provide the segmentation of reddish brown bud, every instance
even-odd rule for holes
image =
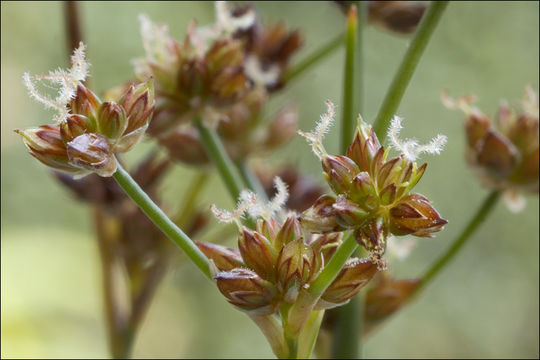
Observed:
[[[421,282],[417,279],[403,280],[394,280],[384,278],[367,292],[364,313],[364,319],[365,325],[364,330],[364,334],[368,333],[376,325],[400,309],[410,299]]]
[[[406,1],[369,1],[368,13],[370,21],[386,29],[399,33],[403,33],[405,34],[413,32],[420,21],[426,8],[426,4]]]
[[[280,289],[284,294],[284,300],[287,302],[294,302],[301,286],[309,282],[317,269],[315,269],[316,262],[314,253],[311,247],[307,246],[301,238],[285,245],[280,251],[277,262],[277,273]]]
[[[215,95],[214,99],[218,105],[227,105],[237,100],[247,92],[248,88],[248,84],[247,79],[241,67],[228,67],[215,76],[210,87],[210,91]]]
[[[272,245],[266,237],[244,226],[238,237],[238,246],[241,254],[246,264],[264,279],[272,281],[275,279],[275,267],[277,255]]]
[[[363,208],[370,211],[376,210],[379,206],[379,197],[375,188],[375,185],[370,175],[366,172],[361,172],[356,175],[351,184],[348,196],[350,199]]]
[[[74,175],[82,175],[90,172],[71,165],[69,162],[66,146],[63,142],[59,126],[45,125],[39,127],[22,130],[15,130],[15,132],[22,136],[24,142],[30,154],[44,164],[55,169]]]
[[[478,111],[473,110],[469,115],[465,123],[465,127],[469,146],[475,148],[479,140],[483,138],[487,133],[491,126],[491,122],[489,118],[484,114]]]
[[[367,124],[360,119],[360,125],[352,142],[347,149],[346,155],[356,163],[361,171],[369,171],[373,159],[381,147],[381,145],[376,135],[371,126]]]
[[[325,156],[322,160],[322,166],[325,173],[325,177],[332,190],[337,194],[342,194],[347,192],[351,186],[352,181],[354,178],[360,171],[357,165],[352,160],[345,156]]]
[[[164,136],[159,138],[159,143],[167,148],[169,153],[172,158],[189,164],[204,164],[209,161],[204,148],[200,142],[198,133],[196,129],[192,127],[178,127],[173,131]]]
[[[395,206],[390,209],[390,231],[395,235],[403,235],[410,234],[421,237],[431,237],[433,233],[442,230],[447,221],[441,218],[437,211],[431,206],[429,200],[418,194],[412,194],[405,197]]]
[[[293,215],[288,217],[275,237],[275,241],[274,246],[278,249],[292,241],[296,240],[302,236],[302,230],[299,222],[296,216]]]
[[[275,287],[269,282],[261,278],[254,272],[248,269],[241,268],[237,268],[230,271],[223,271],[218,273],[215,277],[219,290],[227,299],[230,303],[236,306],[241,310],[251,314],[262,315],[269,315],[275,312],[277,307]]]
[[[478,143],[477,148],[476,160],[479,165],[485,168],[490,176],[496,179],[502,179],[510,175],[514,170],[519,159],[519,152],[513,144],[506,138],[491,130],[487,134],[482,141]]]
[[[349,201],[343,196],[339,195],[337,199],[333,206],[337,219],[338,223],[342,226],[346,228],[354,227],[362,224],[365,220],[370,214],[365,210],[353,203]]]
[[[95,94],[83,85],[79,83],[75,96],[69,104],[71,114],[77,114],[85,116],[89,118],[93,118],[95,119],[98,108],[101,102]]]
[[[319,234],[311,234],[310,238],[309,245],[313,250],[317,258],[319,257],[318,254],[322,254],[325,264],[327,264],[330,259],[337,249],[343,236],[342,231],[337,233]]]
[[[239,251],[235,249],[231,249],[217,244],[202,242],[196,242],[196,244],[201,251],[205,254],[205,256],[212,260],[220,271],[228,271],[236,268],[245,266],[243,262]]]
[[[128,124],[125,111],[124,111],[123,107],[113,102],[104,102],[100,107],[97,114],[98,122],[99,133],[111,140],[115,140],[122,136]]]
[[[302,213],[300,217],[300,221],[303,227],[308,230],[313,232],[320,233],[333,232],[343,230],[342,226],[338,224],[335,212],[332,206],[335,202],[335,198],[329,195],[322,195],[313,205]]]
[[[79,136],[67,144],[67,153],[70,163],[76,166],[96,173],[101,176],[106,177],[112,176],[116,170],[117,165],[115,156],[110,150],[106,138],[99,134],[91,133],[89,134],[84,134]]]
[[[296,134],[297,128],[297,110],[296,106],[287,106],[282,108],[268,127],[265,143],[268,147],[273,148],[277,147],[289,141]]]
[[[86,133],[95,132],[96,130],[96,124],[93,118],[89,118],[83,115],[75,114],[69,114],[65,120],[60,124],[60,131],[63,141],[67,142],[71,141],[78,136]]]
[[[348,259],[341,271],[337,277],[322,295],[317,307],[326,309],[341,305],[347,302],[359,292],[361,288],[367,284],[378,271],[377,265],[367,259],[352,258]]]
[[[385,242],[387,234],[387,230],[385,226],[382,218],[379,217],[368,220],[358,228],[356,230],[354,234],[357,242],[361,245],[365,247],[368,251],[373,252],[378,254],[382,254],[385,249]]]

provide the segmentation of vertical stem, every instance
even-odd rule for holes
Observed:
[[[193,210],[195,203],[197,199],[204,187],[208,178],[208,174],[204,171],[199,171],[195,176],[186,192],[187,197],[184,201],[181,209],[173,219],[174,223],[181,227],[185,227],[189,225],[188,223],[193,215]]]
[[[265,336],[269,343],[275,355],[280,359],[287,358],[288,354],[288,349],[284,337],[282,328],[278,321],[271,315],[249,315]]]
[[[70,56],[74,49],[78,48],[79,44],[83,39],[80,20],[79,13],[79,1],[67,1],[63,3],[64,7],[64,13],[67,39],[67,47],[68,53]]]
[[[427,285],[455,256],[465,244],[470,237],[483,222],[494,207],[500,197],[501,193],[498,191],[492,191],[484,201],[473,218],[469,222],[462,232],[455,240],[446,253],[441,256],[426,272],[422,279],[422,281],[416,290],[416,294]]]
[[[365,21],[366,3],[361,1],[357,1],[349,8],[346,38],[346,48],[344,82],[344,93],[341,145],[341,151],[343,155],[353,138],[356,125],[356,117],[363,109],[363,77],[362,68],[363,29]],[[361,349],[361,327],[362,319],[361,302],[357,296],[353,298],[345,305],[330,311],[336,311],[337,320],[332,333],[332,358],[362,358]]]
[[[358,71],[357,66],[358,65],[356,57],[357,39],[358,18],[356,5],[352,5],[349,9],[347,20],[346,40],[346,49],[343,82],[343,107],[341,127],[341,152],[345,153],[346,149],[353,138],[356,121],[354,114],[354,103],[356,94],[355,89],[356,72]]]
[[[423,16],[421,21],[396,73],[382,104],[373,126],[374,131],[380,139],[384,138],[384,133],[387,129],[392,116],[396,113],[407,87],[431,36],[433,33],[449,1],[432,1],[427,11]]]
[[[113,176],[119,185],[126,193],[140,208],[157,227],[170,239],[181,248],[192,261],[208,278],[212,278],[208,259],[205,256],[185,233],[172,222],[167,216],[150,198],[139,186],[123,168],[119,163],[117,170]]]
[[[242,180],[229,156],[216,132],[203,124],[200,118],[194,119],[194,123],[197,128],[203,145],[208,155],[217,168],[219,173],[234,201],[237,201],[241,192],[244,187]]]

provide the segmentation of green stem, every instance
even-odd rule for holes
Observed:
[[[307,320],[303,330],[301,331],[298,342],[298,350],[297,354],[299,359],[309,359],[313,351],[314,346],[316,342],[319,331],[324,316],[325,310],[320,310],[318,311],[312,311],[311,314]]]
[[[353,5],[349,8],[345,42],[346,47],[343,82],[343,107],[341,129],[341,152],[344,154],[353,138],[356,125],[356,120],[354,114],[354,100],[356,96],[355,83],[358,63],[356,57],[357,54],[358,36],[357,30],[358,26],[358,18],[356,6]]]
[[[271,315],[249,315],[265,336],[271,347],[275,355],[280,359],[288,357],[288,348],[284,338],[282,327],[277,320]]]
[[[291,68],[283,75],[282,80],[284,82],[288,82],[297,77],[313,66],[315,64],[333,52],[341,46],[344,42],[345,38],[345,34],[341,34],[331,41],[315,51],[303,60]]]
[[[349,10],[347,32],[344,83],[344,91],[341,148],[343,155],[353,138],[356,125],[356,117],[363,109],[363,78],[362,69],[363,27],[365,21],[366,3],[361,1],[354,2],[358,8],[358,12],[353,4]],[[345,305],[332,310],[336,313],[337,320],[332,333],[332,358],[362,358],[361,345],[362,304],[358,297],[354,297]]]
[[[172,222],[167,216],[150,198],[139,186],[119,163],[117,170],[113,176],[120,186],[126,193],[140,208],[159,229],[185,252],[185,253],[193,262],[208,278],[212,278],[208,259],[205,256],[185,233]]]
[[[401,63],[386,95],[373,125],[373,129],[380,139],[384,138],[384,133],[388,127],[392,116],[394,116],[399,106],[405,91],[409,83],[429,40],[435,29],[449,1],[432,1],[426,13],[424,14],[420,23]]]
[[[243,179],[245,184],[253,191],[259,196],[262,201],[267,202],[268,200],[267,194],[259,180],[252,170],[248,166],[246,159],[243,159],[237,162],[237,166]]]
[[[501,194],[499,191],[492,191],[484,201],[474,217],[470,221],[461,233],[455,240],[451,246],[426,272],[422,279],[422,281],[416,291],[417,294],[450,262],[466,243],[471,236],[484,221],[488,215],[495,206]]]
[[[234,164],[228,155],[219,137],[215,131],[209,128],[202,122],[200,118],[195,118],[194,123],[198,130],[201,141],[209,157],[215,165],[230,194],[235,202],[238,200],[240,193],[244,187],[242,180],[236,169]]]

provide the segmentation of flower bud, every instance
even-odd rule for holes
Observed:
[[[332,206],[335,212],[338,223],[342,226],[346,228],[358,226],[360,224],[370,215],[367,211],[358,206],[354,203],[349,201],[343,196],[340,195]]]
[[[358,228],[356,229],[354,234],[357,242],[361,245],[365,247],[368,251],[373,252],[378,254],[382,254],[385,249],[385,243],[387,234],[387,230],[381,217],[370,219],[368,220]]]
[[[94,119],[91,117],[89,118],[83,115],[77,114],[69,114],[65,120],[60,123],[60,133],[64,142],[68,142],[71,141],[78,136],[88,133],[96,131],[96,125]]]
[[[473,109],[466,119],[465,124],[465,128],[469,147],[475,148],[480,140],[485,137],[487,133],[491,126],[491,122],[489,118],[484,114],[479,111]]]
[[[82,175],[89,172],[71,165],[69,161],[66,147],[61,136],[59,127],[52,125],[45,125],[39,127],[22,130],[15,130],[15,132],[22,136],[23,141],[31,155],[47,166],[74,175]]]
[[[397,280],[384,278],[367,292],[364,310],[364,334],[368,333],[379,323],[400,309],[410,298],[414,293],[420,283],[419,279]]]
[[[269,148],[275,148],[289,141],[296,134],[298,117],[296,106],[286,106],[280,110],[280,111],[268,127],[265,143]]]
[[[273,217],[266,218],[268,219],[259,218],[256,225],[256,232],[262,235],[268,239],[275,239],[276,236],[281,226],[279,222]],[[274,244],[274,248],[277,248]]]
[[[360,171],[357,165],[352,160],[345,156],[330,156],[328,155],[323,157],[322,162],[322,166],[325,173],[325,177],[332,190],[337,194],[342,194],[348,192],[351,183],[354,178]]]
[[[503,179],[510,175],[514,170],[519,159],[519,152],[515,146],[505,137],[492,130],[490,130],[482,140],[477,145],[476,162],[488,172],[488,176],[492,177],[495,179]]]
[[[244,266],[241,255],[239,251],[235,249],[231,249],[217,244],[202,242],[196,242],[197,247],[203,252],[205,256],[212,260],[216,266],[220,271],[227,271]]]
[[[426,8],[426,4],[406,1],[370,1],[368,7],[369,21],[370,21],[388,30],[399,33],[407,34],[413,32],[420,21]]]
[[[99,133],[105,136],[110,140],[115,140],[121,137],[125,130],[128,124],[125,111],[123,107],[113,102],[103,102],[99,109],[97,117],[98,121]]]
[[[301,237],[302,235],[302,230],[299,222],[296,216],[293,215],[288,217],[278,233],[275,237],[275,241],[274,246],[275,248],[279,249],[283,246]]]
[[[285,294],[285,301],[290,302],[294,302],[298,291],[300,287],[309,282],[311,278],[317,270],[315,267],[315,255],[311,247],[307,246],[303,241],[303,239],[299,238],[285,245],[280,251],[277,262],[277,275],[280,288]]]
[[[403,235],[410,234],[421,237],[431,237],[433,232],[437,232],[442,230],[447,221],[441,218],[437,211],[431,206],[429,200],[418,194],[412,194],[405,197],[395,206],[390,209],[390,232],[395,235]]]
[[[208,159],[206,152],[199,139],[199,136],[195,128],[189,127],[179,127],[166,135],[159,138],[159,143],[167,148],[169,155],[174,159],[190,164],[198,165],[207,163]]]
[[[67,153],[70,163],[76,166],[96,173],[101,176],[106,177],[112,176],[116,170],[117,166],[115,155],[110,150],[109,146],[105,137],[99,134],[90,133],[81,135],[70,142],[67,143]]]
[[[244,226],[239,235],[238,246],[242,257],[248,266],[264,279],[272,281],[275,279],[275,267],[277,255],[274,249],[268,239],[259,233],[245,227]]]
[[[347,302],[359,292],[361,288],[367,284],[378,271],[377,265],[367,259],[352,258],[348,259],[341,271],[337,277],[322,295],[317,307],[326,309],[341,305]]]
[[[228,67],[234,67],[241,66],[243,61],[242,43],[236,40],[224,39],[216,41],[206,53],[205,58],[209,73],[209,77],[211,78]]]
[[[146,82],[130,87],[128,91],[122,98],[119,103],[124,108],[127,119],[127,124],[121,137],[114,147],[114,151],[119,152],[125,152],[132,148],[142,137],[152,116],[155,106],[153,81],[151,79]]]
[[[358,166],[361,171],[369,171],[373,159],[381,147],[381,145],[376,135],[371,126],[367,124],[360,118],[359,121],[359,126],[353,141],[346,150],[346,156],[353,160]]]
[[[218,105],[224,106],[236,101],[244,95],[248,89],[247,83],[248,85],[247,79],[241,67],[227,67],[214,77],[209,90],[214,94],[215,98],[214,99]]]
[[[77,114],[85,116],[88,118],[96,118],[97,111],[99,106],[101,102],[95,94],[79,82],[76,92],[75,96],[69,104],[70,112],[72,114]]]
[[[269,282],[261,278],[254,272],[248,269],[241,268],[237,268],[230,271],[223,271],[218,273],[214,278],[220,291],[227,299],[230,303],[236,306],[241,310],[254,315],[269,315],[274,313],[278,303],[275,301],[276,291],[273,285]]]
[[[375,188],[375,185],[371,177],[368,173],[363,171],[356,175],[351,184],[350,189],[348,195],[350,199],[363,208],[369,211],[376,210],[379,206],[379,197]]]
[[[308,243],[318,258],[321,254],[326,265],[330,259],[337,249],[341,242],[343,236],[343,232],[335,232],[337,233],[319,234],[311,234],[310,239]]]
[[[329,195],[323,195],[316,200],[316,201],[313,205],[302,213],[300,217],[300,221],[303,227],[311,232],[322,233],[339,231],[343,230],[342,226],[337,221],[335,211],[332,206],[335,202],[335,198]]]

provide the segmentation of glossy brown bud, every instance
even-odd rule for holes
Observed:
[[[114,155],[111,151],[105,137],[99,134],[90,133],[88,134],[80,135],[72,141],[67,143],[67,151],[69,162],[77,167],[85,169],[96,173],[101,176],[106,177],[112,176],[116,170],[117,166],[116,159]]]
[[[237,268],[230,271],[223,271],[218,273],[214,278],[220,291],[227,299],[230,303],[236,306],[241,310],[256,315],[268,315],[274,313],[277,307],[275,287],[269,282],[264,280],[251,270],[243,268]]]
[[[353,141],[346,150],[346,155],[356,163],[361,171],[370,171],[371,165],[373,159],[381,147],[381,145],[376,135],[371,126],[359,119],[359,126]]]
[[[238,242],[238,246],[241,254],[247,266],[248,266],[264,279],[271,281],[275,280],[277,253],[268,239],[259,233],[244,226],[239,235]]]
[[[441,218],[437,211],[431,205],[428,199],[418,194],[412,194],[405,197],[395,206],[390,209],[390,232],[395,235],[403,235],[410,234],[421,237],[431,237],[433,233],[442,230],[447,221]]]
[[[334,204],[336,199],[329,195],[323,195],[316,200],[316,201],[313,205],[302,213],[300,217],[300,222],[305,229],[316,233],[320,233],[333,232],[343,230],[343,228],[337,221],[336,215],[332,205]]]
[[[79,83],[76,92],[75,96],[69,104],[70,112],[72,114],[77,114],[85,116],[89,118],[95,119],[97,114],[98,108],[101,102],[97,96],[91,91],[83,85]]]
[[[113,102],[103,102],[100,107],[97,115],[98,121],[99,133],[103,135],[109,139],[109,140],[114,141],[122,136],[128,124],[127,122],[126,113],[123,107]]]
[[[90,172],[71,165],[70,165],[66,147],[62,138],[59,126],[49,125],[45,125],[39,127],[22,130],[15,130],[21,137],[30,154],[44,164],[54,169],[74,175],[82,175]]]
[[[95,132],[96,130],[96,124],[94,118],[89,118],[83,115],[77,114],[69,114],[64,121],[60,124],[60,131],[63,141],[67,142],[71,141],[78,136],[86,133]]]
[[[342,194],[347,192],[351,186],[351,183],[354,178],[360,171],[357,165],[352,160],[345,156],[330,156],[328,155],[323,157],[322,162],[322,166],[325,173],[325,177],[329,185],[336,194]]]
[[[205,150],[199,139],[198,131],[192,127],[179,127],[166,135],[159,138],[159,143],[167,148],[168,151],[171,158],[190,164],[199,165],[208,163],[208,158]]]
[[[221,245],[211,243],[201,242],[196,242],[197,247],[205,254],[205,256],[212,260],[216,266],[220,271],[228,271],[237,268],[245,266],[243,262],[239,251],[235,249],[231,249]]]
[[[360,207],[354,203],[349,201],[343,196],[338,196],[336,201],[333,205],[337,220],[340,225],[346,228],[354,227],[359,225],[363,223],[370,214],[370,213]]]
[[[370,219],[365,222],[358,228],[356,230],[354,234],[357,242],[361,245],[365,247],[368,251],[373,252],[378,254],[382,254],[385,249],[385,243],[387,234],[387,230],[381,217],[380,217]]]
[[[361,288],[365,286],[373,277],[378,271],[377,264],[375,264],[369,259],[350,258],[345,264],[341,271],[336,278],[323,294],[317,306],[326,309],[341,305],[347,302],[359,292]]]
[[[294,302],[300,287],[309,282],[315,271],[315,255],[311,247],[307,246],[301,238],[285,245],[280,251],[277,262],[277,271],[278,281],[280,285],[280,289],[285,295],[285,301],[290,302]]]
[[[302,235],[302,230],[299,221],[295,215],[292,215],[288,217],[275,237],[275,241],[274,246],[275,248],[279,249],[283,246],[301,237]]]

